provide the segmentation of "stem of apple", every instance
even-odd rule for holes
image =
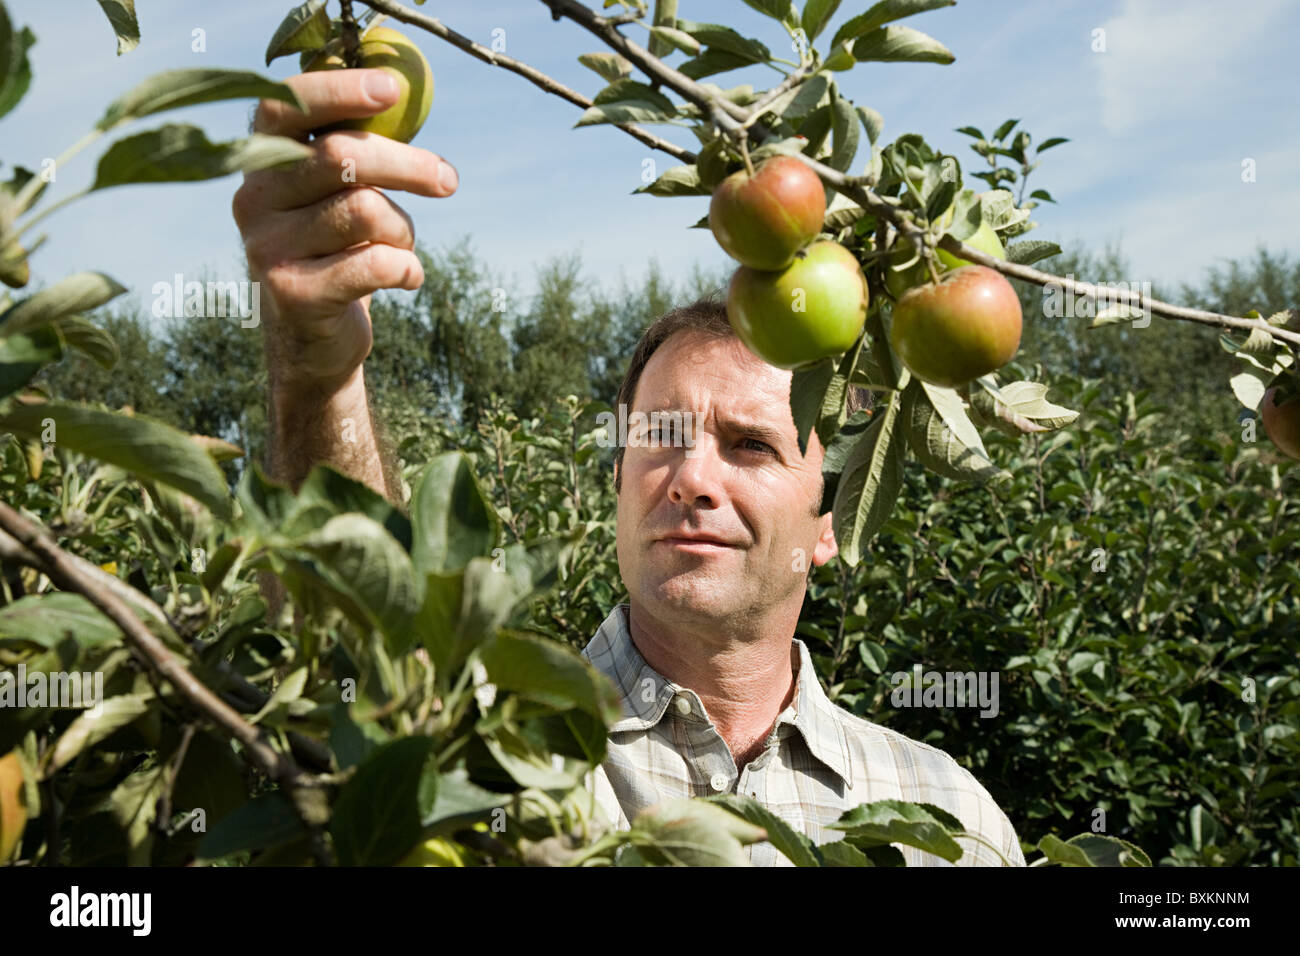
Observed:
[[[747,139],[742,139],[739,144],[743,160],[747,171],[750,176],[754,175],[754,169],[750,155],[747,146]]]

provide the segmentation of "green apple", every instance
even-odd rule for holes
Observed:
[[[779,273],[740,266],[733,275],[727,295],[727,312],[731,325],[743,343],[757,355],[776,367],[791,369],[845,352],[862,333],[868,302],[868,289],[858,261],[847,249],[831,240],[817,241],[798,253],[790,266]]]
[[[361,36],[359,67],[385,69],[396,78],[401,91],[398,100],[393,106],[374,116],[344,120],[324,128],[320,132],[349,129],[375,133],[408,144],[420,130],[429,113],[434,95],[434,80],[429,64],[417,46],[401,32],[385,27],[372,27]],[[318,55],[306,68],[306,72],[346,68],[344,60],[336,53]]]
[[[805,164],[792,156],[778,155],[762,163],[752,175],[745,169],[734,173],[717,186],[710,202],[709,223],[717,241],[728,254],[744,265],[758,270],[779,271],[789,266],[797,252],[811,242],[821,232],[826,208],[824,188],[818,176]]]
[[[914,375],[930,383],[955,388],[1006,365],[1018,352],[1022,331],[1022,314],[1019,299],[1012,285],[996,270],[971,264],[940,275],[939,282],[920,285],[907,291],[894,307],[890,337],[894,350]]]

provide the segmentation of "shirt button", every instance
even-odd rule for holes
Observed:
[[[726,775],[722,773],[715,773],[712,777],[710,781],[711,788],[715,791],[720,793],[728,789],[729,781]]]
[[[678,696],[675,702],[675,706],[679,714],[683,716],[689,715],[691,712],[691,703],[685,696]]]

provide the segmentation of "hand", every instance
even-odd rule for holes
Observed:
[[[355,376],[372,345],[369,305],[372,292],[382,288],[418,289],[424,276],[415,248],[411,218],[379,189],[399,189],[425,196],[446,197],[454,192],[459,181],[455,169],[435,154],[370,133],[340,130],[310,141],[315,155],[285,169],[250,172],[233,198],[232,211],[243,238],[251,276],[260,283],[269,372],[274,389],[317,393],[339,388]],[[287,80],[308,108],[308,114],[280,101],[262,100],[253,123],[254,131],[283,135],[307,143],[311,131],[338,120],[375,115],[398,100],[398,86],[385,71],[356,69],[301,74]]]

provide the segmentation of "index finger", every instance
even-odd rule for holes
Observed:
[[[276,100],[260,100],[253,122],[252,132],[282,135],[306,141],[310,132],[340,120],[368,117],[380,113],[397,102],[401,91],[396,81],[386,70],[357,68],[344,70],[328,70],[297,75],[284,80],[292,87],[306,107],[308,112],[300,112],[291,104]]]

